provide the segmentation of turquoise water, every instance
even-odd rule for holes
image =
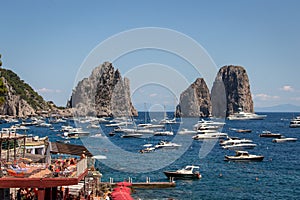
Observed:
[[[202,176],[201,180],[176,180],[176,188],[149,190],[136,190],[133,195],[135,199],[212,199],[300,199],[300,148],[299,141],[300,129],[288,127],[290,119],[297,115],[292,113],[265,113],[269,116],[264,120],[252,121],[227,121],[222,132],[226,132],[230,136],[252,139],[257,145],[253,150],[249,150],[250,153],[266,156],[262,162],[224,162],[224,155],[235,153],[221,148],[218,144],[212,145],[212,150],[205,156],[199,158],[199,150],[204,148],[204,143],[200,141],[194,141],[190,139],[192,135],[185,135],[181,140],[187,144],[191,143],[180,157],[175,149],[161,152],[162,156],[156,161],[158,165],[154,166],[149,164],[145,173],[141,172],[136,173],[113,169],[107,166],[101,161],[97,161],[96,166],[100,170],[103,175],[103,181],[109,181],[110,176],[116,181],[121,181],[130,177],[136,182],[145,181],[148,176],[153,181],[168,181],[163,172],[164,170],[177,169],[190,164],[199,165]],[[137,152],[146,143],[155,143],[163,139],[170,140],[174,137],[166,136],[161,136],[146,138],[135,138],[129,139],[121,138],[118,134],[112,137],[108,137],[109,141],[127,151],[135,154],[138,156],[145,156]],[[272,143],[272,138],[260,138],[259,135],[263,130],[268,130],[276,133],[280,133],[287,137],[294,137],[298,138],[298,142],[278,143]],[[26,133],[35,135],[44,136],[48,135],[51,141],[61,140],[59,132],[40,127],[33,127]],[[100,148],[99,153],[104,154],[110,149],[101,149],[101,139],[88,137],[82,140],[71,140],[72,143],[81,144],[82,142],[96,148]],[[184,119],[184,125],[175,125],[169,126],[166,128],[175,132],[180,128],[184,127],[191,128],[195,121],[192,119]],[[155,168],[174,155],[174,162],[159,169],[152,171],[151,167]],[[94,134],[100,132],[106,136],[112,129],[102,125],[100,130],[89,130]],[[236,133],[232,128],[252,129],[252,133]],[[131,168],[138,167],[136,163],[129,158],[125,158],[128,162]],[[144,112],[136,120],[144,122]],[[62,124],[54,124],[55,129],[59,129]],[[10,124],[1,124],[1,127],[8,127]],[[114,155],[117,157],[124,158],[124,155]],[[149,163],[156,163],[149,159]],[[171,112],[169,116],[171,119]]]

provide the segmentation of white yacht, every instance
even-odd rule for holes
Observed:
[[[161,131],[155,131],[154,134],[156,136],[170,136],[174,135],[173,131],[159,130]]]
[[[225,145],[221,147],[225,149],[235,150],[250,149],[251,149],[257,146],[256,144],[250,143],[242,143],[239,142],[235,143],[229,145]]]
[[[254,142],[252,140],[243,138],[243,139],[231,137],[227,137],[229,138],[226,140],[224,140],[220,141],[220,145],[223,146],[236,144],[241,143],[250,143]]]
[[[194,130],[208,130],[206,129],[215,130],[221,128],[225,125],[225,122],[222,122],[207,120],[202,119],[198,121],[194,126]]]
[[[155,146],[156,149],[161,148],[177,148],[182,146],[182,145],[167,141],[162,141],[160,142],[156,145]]]
[[[285,142],[296,142],[297,140],[297,138],[286,138],[282,136],[281,138],[277,138],[272,140],[272,142],[278,143]]]
[[[298,116],[294,118],[290,121],[290,123],[289,127],[292,128],[300,128],[300,116]]]
[[[192,137],[192,138],[196,140],[207,139],[215,139],[224,138],[228,136],[226,133],[218,132],[212,132],[208,133],[199,133],[196,135]]]
[[[227,117],[228,120],[261,120],[266,118],[268,116],[266,115],[259,115],[254,113],[250,113],[242,111],[242,109],[238,109],[240,110],[236,113],[232,114]]]
[[[182,128],[182,130],[178,131],[178,134],[195,134],[198,132],[194,130],[189,130],[185,128]]]

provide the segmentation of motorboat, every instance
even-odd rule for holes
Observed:
[[[163,124],[150,124],[143,126],[143,127],[147,129],[151,129],[164,128],[165,125]]]
[[[128,133],[124,134],[120,137],[125,138],[139,138],[143,136],[143,134],[137,133]]]
[[[290,121],[290,123],[289,127],[292,128],[300,128],[300,116],[298,116],[294,118]]]
[[[207,120],[202,119],[200,120],[193,126],[194,128],[194,130],[208,130],[208,129],[212,130],[216,130],[223,127],[225,124],[225,122],[222,122]]]
[[[243,138],[243,139],[238,138],[234,137],[229,137],[227,138],[229,139],[220,141],[220,145],[223,146],[235,144],[242,143],[250,143],[254,142],[252,140]]]
[[[239,133],[250,133],[253,131],[250,129],[237,129],[236,132]]]
[[[215,139],[224,138],[228,136],[226,133],[218,132],[212,132],[210,133],[199,133],[191,138],[195,139],[193,140],[209,139]]]
[[[272,140],[272,142],[276,143],[287,142],[296,142],[297,140],[297,138],[287,138],[282,136],[281,138],[277,138]]]
[[[182,146],[182,145],[168,141],[161,141],[156,145],[155,146],[156,149],[163,148],[177,148]]]
[[[232,143],[234,144],[222,146],[222,148],[226,149],[235,150],[250,149],[251,149],[257,146],[256,144],[250,143],[242,143],[238,142],[236,143]]]
[[[254,155],[250,154],[246,151],[236,151],[236,155],[232,156],[225,155],[225,161],[262,161],[264,158],[264,156],[260,155]]]
[[[270,138],[268,137],[275,138],[280,138],[283,136],[281,134],[277,133],[272,133],[269,131],[264,131],[258,136],[262,137],[266,137]]]
[[[171,131],[155,131],[154,134],[154,136],[171,136],[175,134]]]
[[[259,115],[254,113],[250,113],[242,111],[242,109],[238,109],[240,110],[236,113],[232,114],[227,117],[228,120],[261,120],[266,118],[268,116],[266,115]]]
[[[141,153],[149,153],[155,151],[155,147],[146,147],[146,148],[139,151]]]
[[[196,134],[197,132],[198,131],[191,130],[185,129],[187,128],[182,128],[182,130],[178,131],[178,134]]]
[[[200,173],[195,169],[199,169],[199,166],[195,166],[191,165],[192,166],[186,166],[185,168],[174,171],[164,171],[164,173],[168,178],[181,179],[200,179],[202,177]]]

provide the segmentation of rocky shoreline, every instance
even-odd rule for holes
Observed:
[[[4,102],[0,102],[0,115],[23,118],[40,115],[48,116],[53,115],[58,115],[62,117],[79,116],[113,117],[124,116],[137,116],[138,112],[134,107],[131,100],[130,85],[129,79],[122,77],[120,72],[113,67],[112,63],[105,62],[94,69],[89,77],[80,81],[74,89],[70,99],[67,104],[66,108],[59,108],[52,102],[47,102],[28,85],[15,74],[9,70],[1,69],[1,78],[3,90],[0,87],[0,96],[4,98]],[[253,103],[248,76],[246,70],[240,66],[229,65],[221,68],[216,76],[211,92],[207,86],[203,78],[197,78],[186,90],[181,93],[179,103],[176,107],[175,114],[178,117],[209,117],[211,116],[224,117],[236,112],[241,108],[246,112],[254,113]],[[7,80],[7,77],[13,77],[13,80]],[[26,91],[20,94],[20,88]]]

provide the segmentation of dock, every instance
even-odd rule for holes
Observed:
[[[136,182],[130,183],[133,184],[129,187],[132,187],[134,189],[161,189],[175,187],[176,185],[177,184],[173,181],[174,182]],[[114,187],[118,186],[117,185],[117,183],[103,182],[102,183],[101,181],[100,186],[103,185]]]

